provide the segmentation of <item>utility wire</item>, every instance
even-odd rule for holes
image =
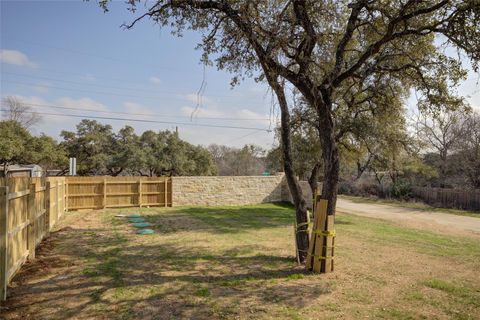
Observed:
[[[170,115],[165,115],[145,113],[134,113],[115,111],[108,111],[100,110],[85,108],[80,108],[70,107],[55,105],[50,105],[30,103],[22,102],[24,105],[35,108],[48,108],[68,110],[81,111],[95,112],[99,113],[116,114],[135,116],[161,117],[168,118],[181,118],[190,119],[190,116],[186,116],[176,115],[178,116]],[[270,119],[264,118],[251,118],[219,117],[196,117],[196,119],[213,120],[241,121],[251,121],[260,120],[265,121]],[[3,103],[2,107],[9,107]]]
[[[131,94],[119,93],[115,93],[103,91],[93,90],[86,90],[69,88],[49,85],[30,83],[21,82],[17,81],[4,81],[4,79],[0,79],[4,82],[8,83],[15,84],[27,87],[36,86],[40,86],[73,92],[90,93],[105,95],[110,96],[119,96],[137,98],[141,99],[158,100],[165,99],[165,97],[156,96],[143,96]],[[185,100],[182,98],[173,98],[176,100]]]
[[[267,128],[257,128],[251,127],[233,126],[221,125],[205,124],[191,123],[177,122],[165,121],[142,119],[133,119],[110,117],[97,116],[81,115],[70,114],[52,113],[42,112],[24,111],[24,113],[54,116],[72,117],[76,118],[91,119],[95,119],[110,120],[132,122],[155,123],[164,124],[193,126],[207,127],[218,128],[233,129],[252,130],[269,132],[270,130]],[[9,109],[0,109],[1,112],[9,112]]]
[[[6,74],[16,76],[46,80],[67,83],[82,85],[93,86],[99,88],[115,89],[122,90],[126,90],[140,92],[144,92],[152,94],[158,93],[162,94],[171,95],[186,95],[186,93],[178,92],[165,91],[149,90],[132,88],[113,86],[99,85],[95,83],[88,83],[61,79],[48,77],[39,76],[26,74],[4,71],[2,71],[1,74]],[[228,95],[210,95],[208,96],[216,97],[220,97],[234,99],[239,99]],[[253,97],[248,98],[245,99],[252,99],[258,99]],[[10,82],[9,80],[5,80],[6,82]],[[44,85],[48,87],[50,85]]]
[[[224,142],[222,143],[225,144],[230,143],[235,141],[240,140],[247,137],[252,136],[252,135],[260,133],[261,132],[257,130],[252,132],[251,132],[245,135],[242,135],[242,136],[231,139]],[[270,128],[269,130],[268,128],[267,132],[271,132]]]
[[[112,96],[120,96],[138,98],[157,100],[162,99],[162,97],[158,96],[157,97],[149,96],[143,96],[130,94],[120,93],[104,92],[106,91],[89,90],[75,89],[55,86],[30,83],[21,82],[17,81],[11,81],[9,80],[4,82],[25,86],[41,86],[62,90],[75,92],[92,93],[105,95]]]

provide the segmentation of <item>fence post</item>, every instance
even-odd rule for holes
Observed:
[[[69,201],[68,192],[68,181],[67,176],[64,181],[64,200],[63,198],[64,204],[64,211],[68,211],[68,205]]]
[[[103,182],[103,207],[105,210],[107,203],[107,182],[106,177],[104,177]]]
[[[7,282],[7,272],[8,268],[7,268],[8,232],[8,187],[6,186],[4,187],[0,187],[0,251],[0,301],[6,300]]]
[[[51,182],[47,180],[45,186],[45,198],[44,196],[45,202],[45,228],[46,228],[45,232],[45,236],[48,237],[50,232],[51,209],[51,203],[50,194]]]
[[[35,231],[36,225],[35,218],[36,214],[35,209],[36,183],[34,182],[30,184],[30,193],[28,194],[27,203],[28,203],[27,208],[27,216],[29,221],[27,229],[27,248],[29,251],[28,259],[35,259]]]
[[[168,205],[168,191],[167,193],[168,187],[168,179],[166,176],[164,179],[164,203],[165,201],[164,206],[167,207]]]
[[[139,199],[138,201],[140,209],[142,206],[142,179],[141,175],[139,179],[138,190],[138,195]]]
[[[60,209],[60,182],[58,181],[56,181],[56,221],[58,221],[58,220],[62,214],[62,212]],[[64,205],[65,197],[63,197],[62,201],[62,205]]]

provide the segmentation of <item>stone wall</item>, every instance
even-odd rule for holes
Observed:
[[[302,190],[303,196],[306,202],[308,210],[312,208],[313,201],[311,189],[309,184],[308,181],[300,181],[300,186]],[[293,202],[291,194],[289,191],[288,186],[286,186],[286,191],[284,195],[284,200],[293,204]],[[321,185],[319,185],[319,188],[321,188]]]
[[[289,191],[283,174],[274,176],[206,176],[184,177],[172,177],[172,198],[174,206],[191,205],[236,205],[253,204],[269,202],[289,201],[284,196]]]

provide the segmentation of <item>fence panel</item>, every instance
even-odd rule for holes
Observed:
[[[159,206],[172,206],[172,179],[169,177],[66,177],[66,184],[67,210],[86,209],[94,209],[124,207]]]
[[[445,189],[441,188],[414,188],[413,191],[414,196],[431,205],[446,208],[453,208],[476,211],[480,211],[480,190]]]
[[[58,203],[62,203],[62,199],[58,201],[56,197],[52,195],[52,181],[48,178],[16,177],[18,178],[4,178],[0,179],[0,273],[0,300],[6,299],[6,286],[29,257],[31,259],[35,257],[35,248],[48,234],[51,228],[61,215],[60,211],[63,206],[56,207]],[[64,178],[57,178],[56,182],[65,184]],[[64,199],[64,193],[59,192],[57,197]],[[56,209],[58,214],[53,214]],[[55,198],[55,202],[50,200]]]

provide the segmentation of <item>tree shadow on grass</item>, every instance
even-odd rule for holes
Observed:
[[[259,206],[209,207],[188,207],[165,210],[151,209],[145,212],[145,216],[148,222],[153,223],[153,228],[164,234],[193,230],[204,231],[220,234],[235,233],[243,232],[251,230],[256,230],[281,227],[293,225],[294,221],[294,212],[291,205],[279,203]]]
[[[295,266],[293,257],[270,255],[268,249],[260,245],[239,245],[212,252],[205,248],[193,244],[181,245],[155,242],[132,246],[120,236],[105,229],[72,229],[54,234],[51,239],[58,245],[56,252],[39,253],[39,259],[32,263],[45,263],[60,256],[67,261],[77,261],[78,265],[71,267],[59,267],[48,277],[40,279],[14,289],[7,305],[9,313],[38,311],[32,318],[63,319],[74,318],[79,319],[105,317],[127,319],[132,318],[151,319],[188,318],[207,319],[238,316],[247,310],[257,312],[266,312],[271,308],[293,307],[301,308],[319,296],[330,292],[328,285],[308,282],[309,275],[301,268]],[[22,275],[30,279],[35,278],[35,272]]]

